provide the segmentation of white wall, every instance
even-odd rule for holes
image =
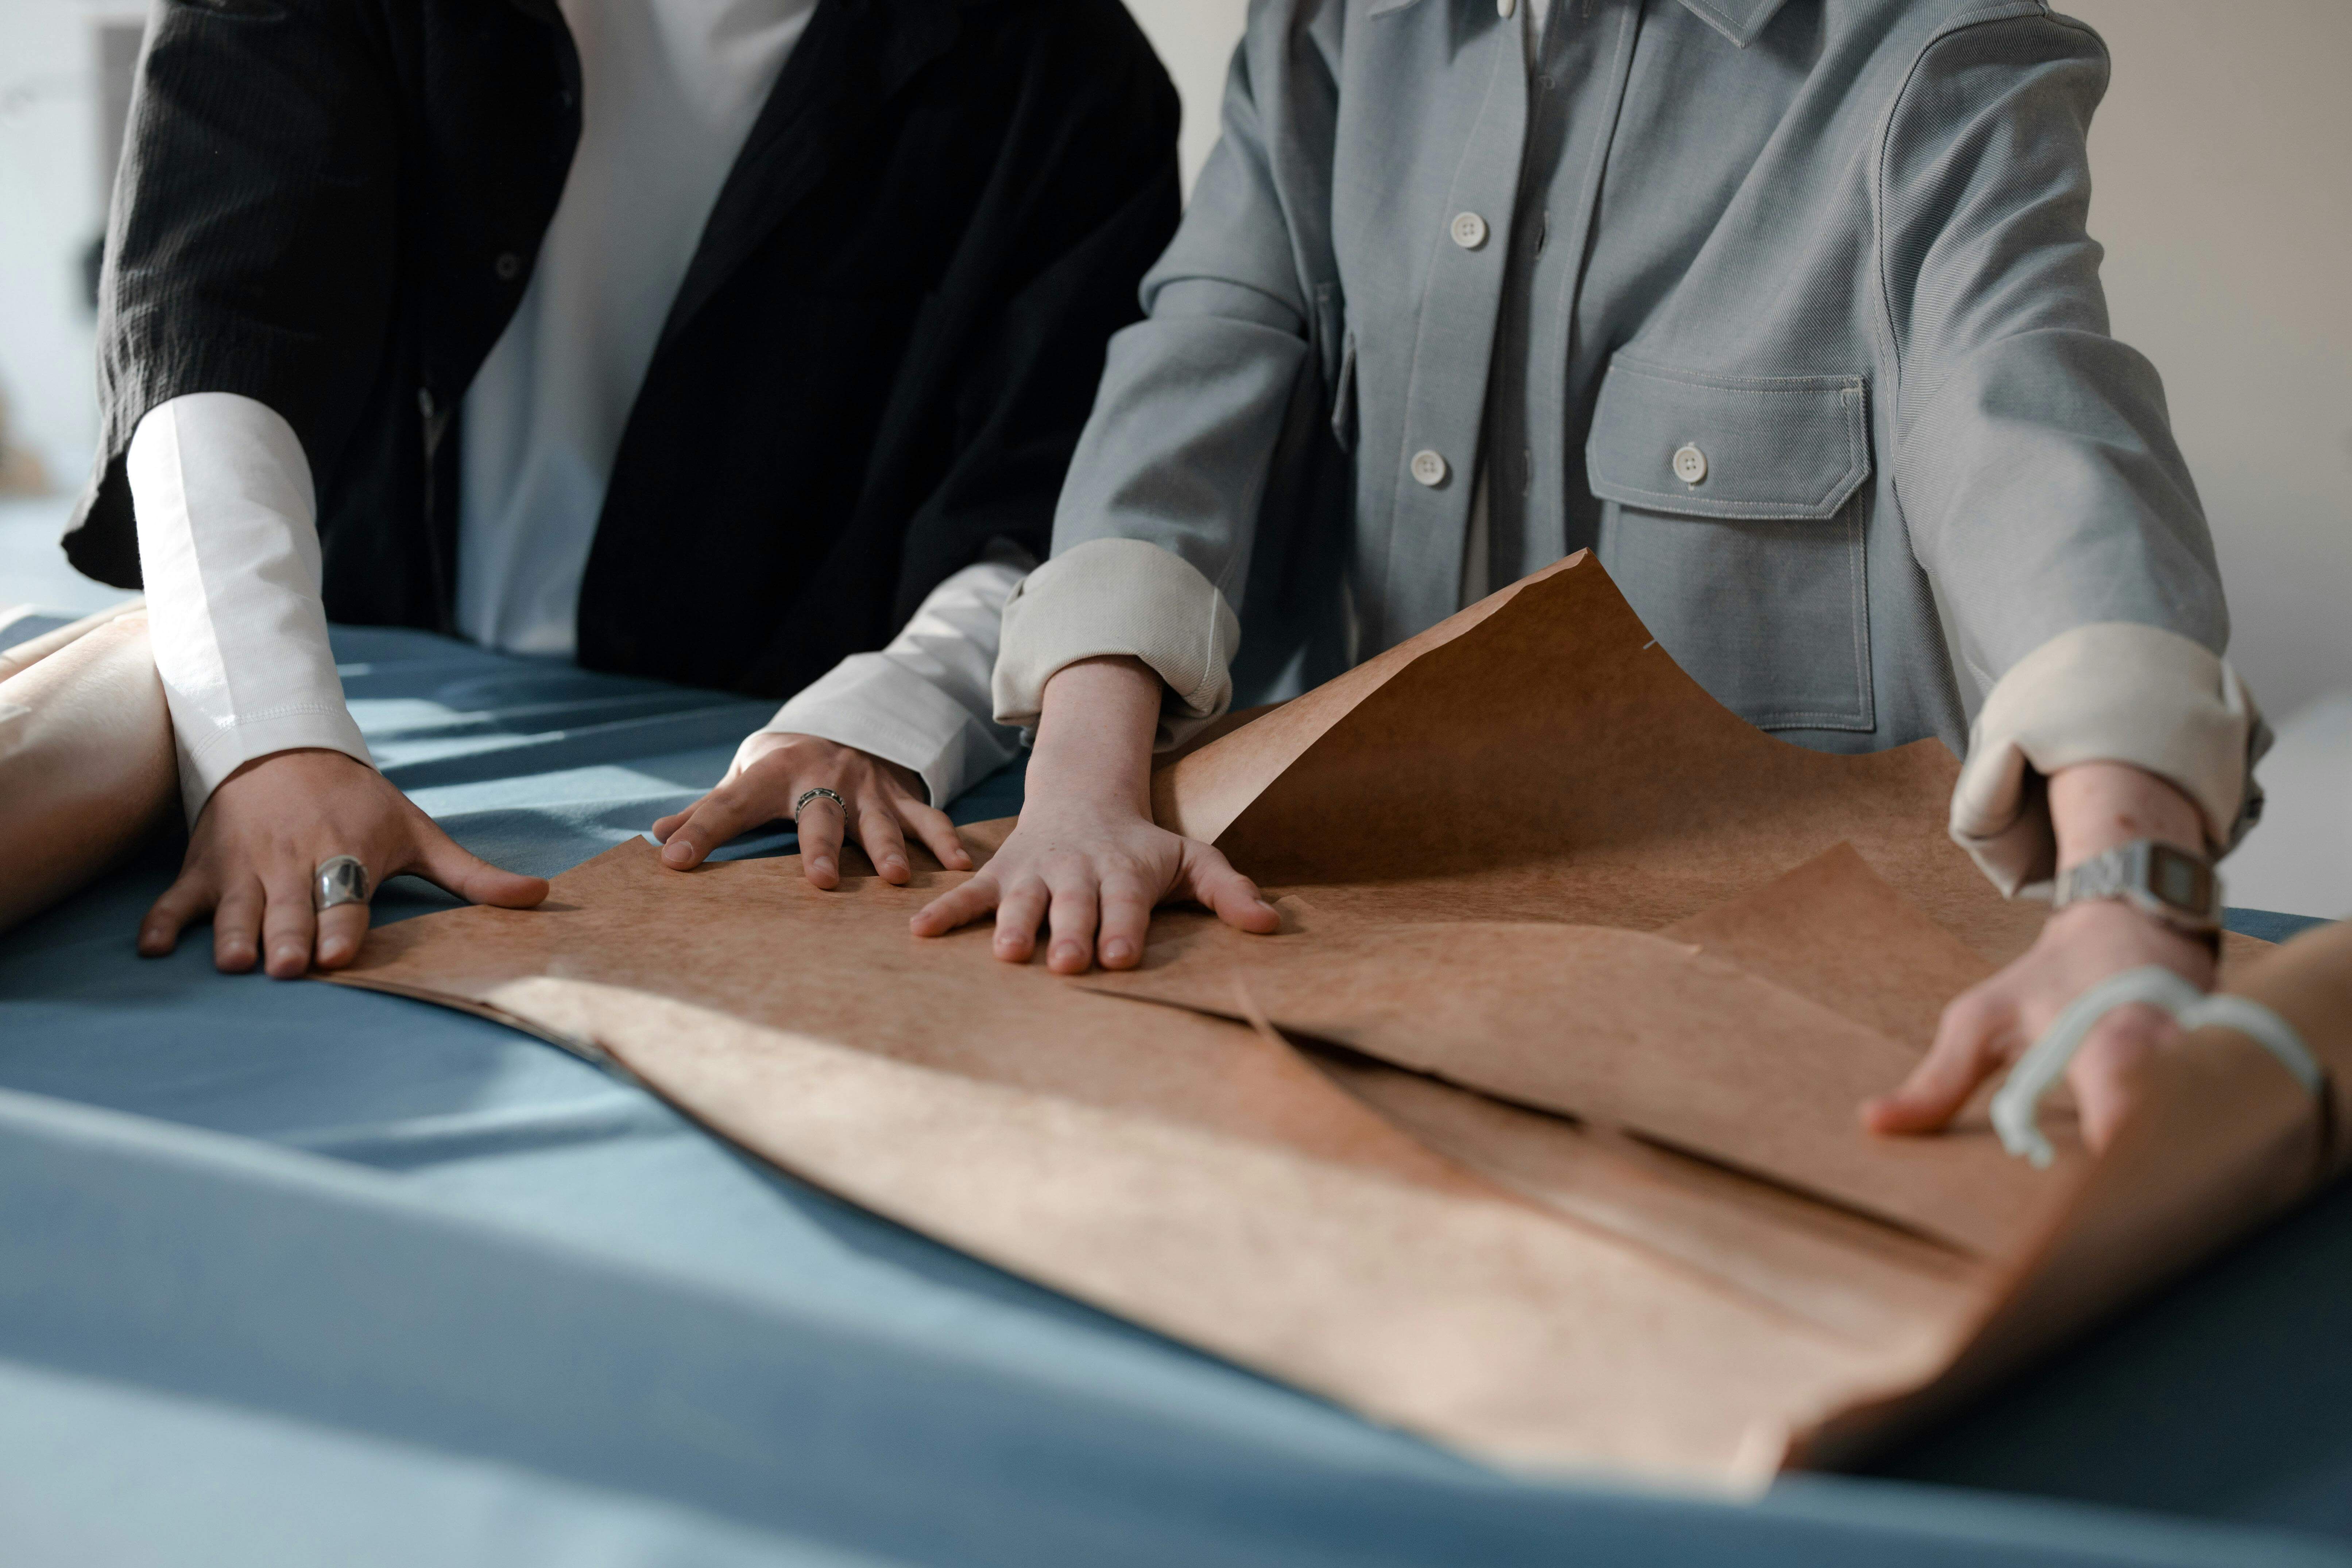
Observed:
[[[96,19],[123,15],[125,0],[0,0],[0,389],[6,391],[16,440],[37,450],[56,484],[78,486],[96,440],[90,322],[83,300],[80,253],[102,225],[96,137]]]
[[[1185,108],[1179,153],[1187,195],[1217,135],[1220,101],[1232,53],[1242,34],[1248,0],[1126,0],[1173,79]]]
[[[2150,356],[2164,376],[2175,430],[2206,505],[2233,615],[2231,656],[2279,730],[2278,746],[2256,772],[2270,794],[2270,814],[2223,869],[2233,903],[2334,918],[2352,913],[2352,179],[2345,165],[2352,142],[2352,4],[2340,0],[2061,0],[2106,37],[2114,61],[2113,85],[2093,129],[2092,233],[2109,248],[2104,272],[2116,333]]]
[[[2176,430],[2208,510],[2234,614],[2231,658],[2271,713],[2285,720],[2329,689],[2352,688],[2352,176],[2351,4],[2339,0],[2073,0],[2068,8],[2103,32],[2115,59],[2114,86],[2094,126],[2092,231],[2109,249],[2104,272],[2116,334],[2148,354],[2164,375]]]

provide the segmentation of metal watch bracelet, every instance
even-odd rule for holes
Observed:
[[[2121,899],[2180,932],[2207,939],[2216,938],[2221,927],[2222,905],[2221,881],[2212,865],[2201,856],[2159,841],[2143,838],[2118,845],[2059,873],[2053,885],[2053,910],[2091,900]]]

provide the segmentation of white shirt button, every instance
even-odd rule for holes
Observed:
[[[1465,211],[1455,215],[1450,226],[1451,237],[1457,245],[1465,249],[1476,249],[1485,243],[1488,234],[1487,224],[1478,214]]]
[[[1708,461],[1705,455],[1695,444],[1685,444],[1673,454],[1672,466],[1675,476],[1685,483],[1695,486],[1705,480],[1708,473]]]
[[[1410,471],[1417,481],[1427,487],[1435,487],[1444,482],[1449,471],[1448,466],[1442,455],[1433,449],[1423,449],[1414,454],[1410,462]]]

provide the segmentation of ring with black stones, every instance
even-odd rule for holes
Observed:
[[[367,904],[370,893],[369,873],[362,862],[354,857],[346,854],[330,858],[319,863],[314,871],[314,908],[320,911],[348,904]]]
[[[821,797],[831,801],[841,810],[845,823],[847,816],[846,802],[841,795],[829,788],[820,786],[811,788],[802,793],[795,802],[792,818],[796,824],[808,803],[813,799]]]

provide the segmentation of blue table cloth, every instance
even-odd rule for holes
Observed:
[[[136,919],[173,874],[181,846],[162,838],[102,883],[0,941],[0,1560],[11,1563],[2352,1563],[2352,1192],[2339,1189],[1860,1476],[1792,1478],[1752,1505],[1501,1476],[1011,1278],[778,1174],[583,1061],[483,1020],[383,994],[214,973],[203,931],[166,961],[132,955]],[[334,639],[352,706],[385,771],[470,848],[505,866],[551,875],[618,842],[710,784],[767,705],[500,657],[420,634],[339,629]],[[956,812],[971,821],[1017,807],[1017,770],[985,783]],[[440,906],[429,889],[395,881],[378,902],[386,921]],[[726,853],[782,853],[791,838],[771,832]],[[2295,922],[2242,917],[2272,936]]]

